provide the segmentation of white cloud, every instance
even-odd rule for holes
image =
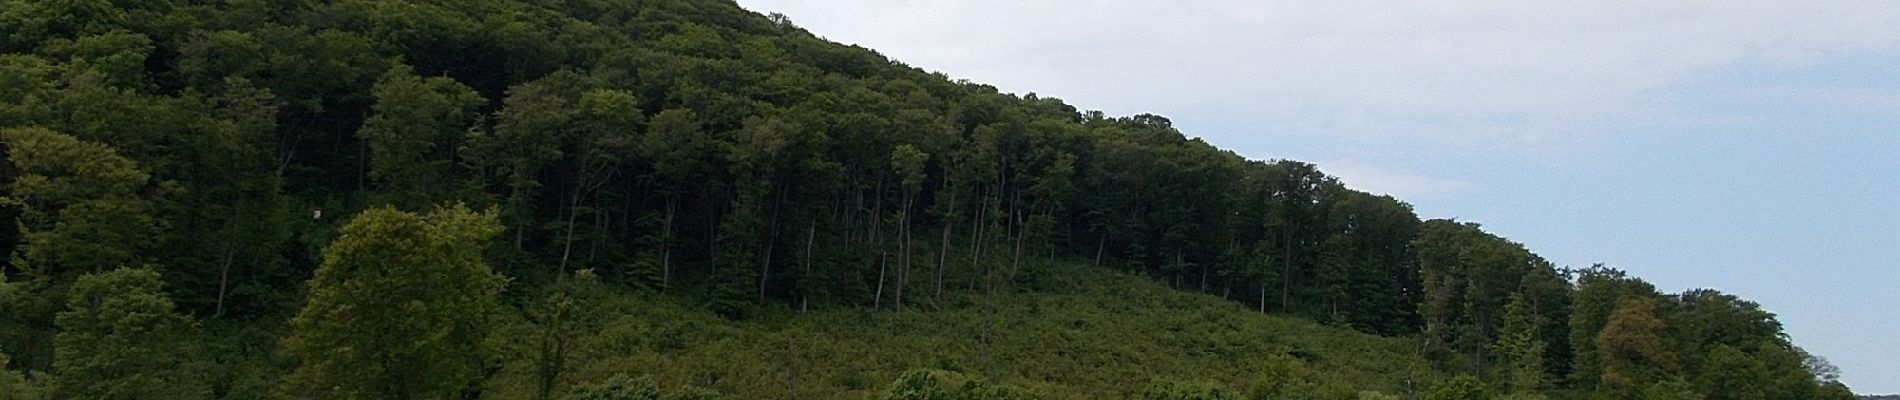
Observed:
[[[835,40],[862,44],[914,65],[1019,91],[1034,91],[1114,113],[1179,111],[1218,102],[1249,122],[1285,132],[1368,136],[1399,135],[1465,145],[1560,145],[1571,138],[1604,134],[1622,124],[1673,117],[1668,90],[1702,74],[1746,62],[1794,69],[1845,53],[1895,51],[1900,37],[1900,8],[1884,2],[1709,1],[1407,2],[1385,0],[1207,1],[1158,2],[1123,0],[1033,1],[743,0],[749,8],[787,13],[798,24]]]

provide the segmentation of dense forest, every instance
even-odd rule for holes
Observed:
[[[1708,288],[1670,294],[1612,267],[1559,267],[1465,220],[1422,220],[1399,199],[1351,190],[1310,163],[1250,160],[1186,135],[1160,115],[1115,116],[913,68],[867,49],[831,43],[778,15],[756,15],[726,0],[58,0],[0,0],[0,215],[0,248],[0,399],[836,398],[933,399],[1123,398],[1158,399],[1854,399],[1830,364],[1795,347],[1773,315],[1752,302]]]

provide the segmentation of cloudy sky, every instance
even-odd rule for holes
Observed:
[[[754,11],[784,13],[801,26],[835,41],[864,45],[914,66],[1114,114],[1154,113],[1170,117],[1181,130],[1252,158],[1308,160],[1360,190],[1393,194],[1414,204],[1422,216],[1479,222],[1560,264],[1582,266],[1601,261],[1633,272],[1671,291],[1708,286],[1761,302],[1784,322],[1798,344],[1841,365],[1848,384],[1864,393],[1900,393],[1900,247],[1900,33],[1900,5],[1877,1],[1493,1],[1413,2],[1378,0],[1245,1],[739,0]]]

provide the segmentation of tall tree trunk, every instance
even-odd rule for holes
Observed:
[[[670,287],[671,256],[673,244],[673,230],[678,202],[678,193],[667,194],[665,206],[661,245],[662,280],[660,287],[663,292]]]
[[[1101,265],[1103,256],[1105,249],[1105,244],[1106,234],[1104,231],[1098,238],[1098,246],[1095,255],[1094,265],[1099,268]]]
[[[610,217],[611,212],[605,207],[601,207],[599,212],[595,212],[594,225],[593,230],[604,237],[606,234],[608,223],[607,221]],[[587,261],[590,265],[598,262],[599,249],[601,240],[591,240],[589,245]]]
[[[1023,242],[1027,235],[1027,224],[1024,218],[1019,211],[1011,211],[1011,217],[1017,227],[1015,237],[1012,253],[1011,269],[1008,276],[1013,280],[1016,275],[1019,271],[1023,249]]]
[[[764,305],[766,298],[766,292],[770,276],[771,265],[779,229],[778,217],[782,206],[784,196],[783,191],[776,191],[768,218],[768,233],[765,239],[765,244],[760,265],[760,276],[758,292],[758,304]]]
[[[581,199],[583,182],[576,181],[568,203],[562,255],[557,268],[556,280],[564,280],[572,251],[572,247],[578,213],[578,205]]]
[[[233,200],[231,220],[227,221],[225,247],[221,260],[219,286],[213,317],[221,317],[224,312],[224,305],[228,292],[229,273],[234,263],[235,253],[238,240],[238,227],[243,219],[243,206],[242,199]]]
[[[943,278],[952,228],[955,217],[956,199],[954,191],[946,196],[948,210],[943,214],[939,250],[939,257],[933,284],[932,307],[941,311],[942,306]]]
[[[1208,285],[1208,269],[1206,265],[1200,266],[1199,290],[1205,294],[1208,290],[1207,283]]]
[[[879,273],[875,291],[873,309],[880,311],[886,276],[886,259],[888,255],[888,250],[882,240],[881,227],[882,213],[882,182],[880,178],[872,210],[871,225],[869,240],[872,245],[878,248],[878,254],[877,261]]]
[[[1293,252],[1293,232],[1298,224],[1292,224],[1283,235],[1283,245],[1284,251],[1281,258],[1283,266],[1281,277],[1281,302],[1280,306],[1283,312],[1291,312],[1290,293],[1291,282],[1293,281],[1293,268],[1292,264]]]
[[[815,219],[809,224],[806,243],[804,251],[803,263],[804,271],[802,275],[808,281],[812,280],[811,275],[813,272],[812,259],[815,240],[816,221]],[[800,302],[799,306],[801,312],[806,311],[809,298],[809,292],[810,288],[800,287]]]
[[[879,271],[877,285],[874,294],[873,310],[881,310],[881,301],[883,297],[884,287],[886,275],[886,270],[885,255],[881,250],[878,260]]]
[[[1266,282],[1263,278],[1260,283],[1259,292],[1259,300],[1258,305],[1260,314],[1265,314],[1266,303],[1267,299],[1267,291]]]
[[[911,241],[910,233],[911,229],[910,214],[914,193],[907,190],[901,201],[902,207],[898,223],[899,237],[900,265],[897,275],[895,291],[895,304],[893,310],[901,312],[904,307],[904,292],[908,282],[911,268]]]
[[[971,230],[970,270],[973,275],[969,282],[967,290],[974,291],[981,275],[980,271],[981,247],[985,238],[983,235],[988,225],[984,219],[989,208],[987,202],[987,196],[979,189],[975,206],[972,210],[974,218]]]

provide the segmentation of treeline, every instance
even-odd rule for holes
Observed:
[[[67,340],[90,323],[74,314],[119,312],[85,293],[141,293],[134,310],[167,317],[137,323],[153,332],[190,331],[188,321],[275,321],[294,315],[292,330],[320,329],[304,315],[324,315],[325,288],[358,288],[348,273],[386,270],[403,258],[462,259],[449,245],[380,249],[391,265],[336,260],[346,224],[391,224],[441,213],[483,215],[496,226],[462,228],[481,239],[476,271],[492,268],[508,285],[454,294],[521,304],[585,269],[608,282],[694,299],[732,318],[824,306],[927,311],[946,307],[946,296],[1012,289],[1043,259],[1080,259],[1280,313],[1387,335],[1417,335],[1436,372],[1470,374],[1495,387],[1528,393],[1574,391],[1627,399],[1659,385],[1678,385],[1710,398],[1809,398],[1831,385],[1759,306],[1709,289],[1668,296],[1614,269],[1560,270],[1516,244],[1455,221],[1422,221],[1400,200],[1350,190],[1309,163],[1249,160],[1182,134],[1159,116],[1111,117],[1031,94],[1019,96],[905,66],[871,51],[827,42],[778,15],[760,16],[725,1],[60,1],[3,0],[0,22],[0,138],[5,150],[3,247],[8,248],[0,346],[14,369],[40,374],[87,363],[68,353],[105,346]],[[297,369],[345,375],[378,370],[306,357]],[[283,351],[314,356],[323,344],[287,340]],[[358,234],[411,246],[452,240]],[[159,371],[194,360],[160,358],[132,369]],[[410,291],[392,289],[381,304],[401,308]],[[478,380],[482,370],[464,365],[441,373]],[[136,341],[105,328],[89,340]],[[433,371],[380,364],[392,372]]]

